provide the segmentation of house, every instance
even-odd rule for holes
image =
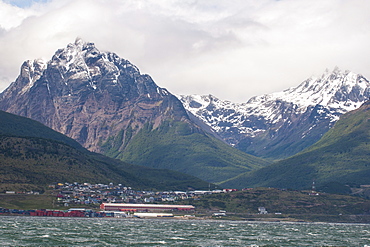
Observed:
[[[265,207],[258,207],[259,214],[268,214],[268,213]]]

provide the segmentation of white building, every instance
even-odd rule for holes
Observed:
[[[259,214],[268,214],[268,213],[265,207],[258,207]]]

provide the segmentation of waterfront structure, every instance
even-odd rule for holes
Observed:
[[[145,212],[147,213],[137,213],[137,212],[133,214],[134,217],[141,218],[154,218],[169,217],[173,217],[175,216],[171,213],[151,213]]]
[[[177,205],[155,204],[140,204],[120,203],[102,203],[99,208],[105,211],[122,211],[143,212],[149,212],[168,211],[190,211],[195,210],[195,207],[191,205]]]

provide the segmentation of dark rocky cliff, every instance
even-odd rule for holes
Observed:
[[[76,140],[91,151],[100,151],[98,142],[104,140],[109,136],[113,136],[123,129],[130,128],[136,132],[148,121],[154,124],[154,128],[160,124],[163,119],[169,118],[175,120],[188,121],[188,116],[179,100],[163,88],[158,87],[149,75],[142,75],[138,69],[128,61],[123,59],[112,53],[99,51],[93,44],[77,39],[75,43],[69,45],[64,49],[59,49],[48,63],[38,60],[25,62],[22,66],[20,76],[1,95],[0,109],[36,120]],[[201,131],[195,127],[196,131]]]

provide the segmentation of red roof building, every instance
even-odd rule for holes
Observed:
[[[130,211],[135,212],[137,211],[142,212],[163,211],[188,211],[195,210],[195,207],[191,205],[177,205],[155,204],[139,204],[119,203],[104,203],[100,205],[100,209],[101,209],[105,211]]]

